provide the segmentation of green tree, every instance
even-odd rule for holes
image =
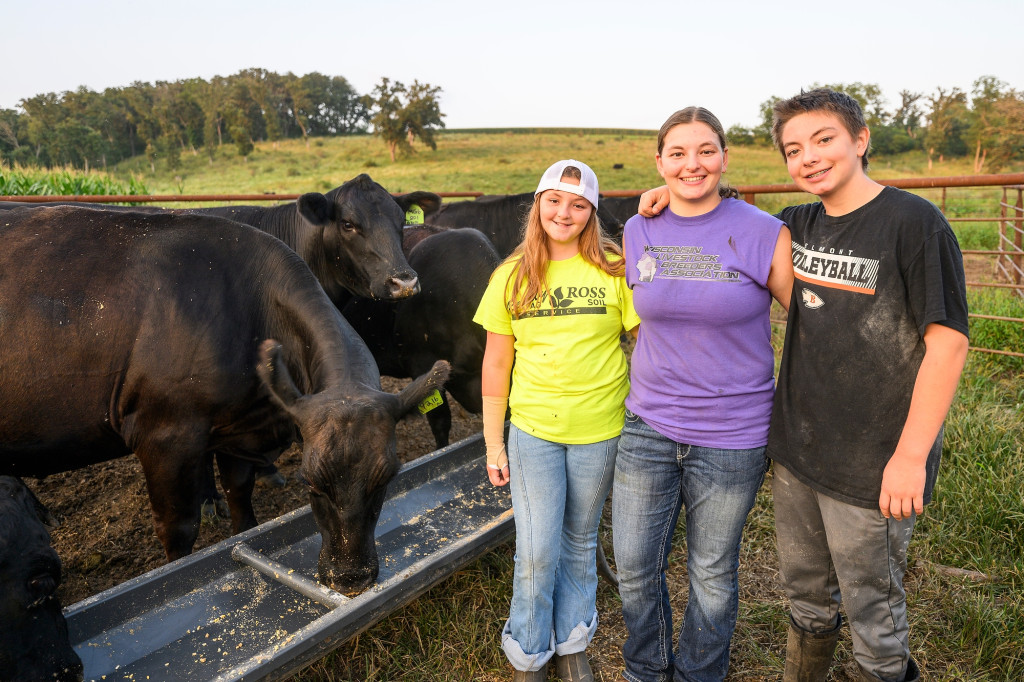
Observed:
[[[369,119],[368,103],[351,86],[345,78],[338,76],[330,77],[314,71],[301,77],[299,86],[306,95],[301,106],[297,105],[298,113],[306,117],[309,136],[319,136],[349,134],[357,132],[365,132]]]
[[[371,110],[370,122],[376,135],[380,137],[388,147],[392,163],[396,160],[397,152],[414,153],[412,142],[417,138],[432,148],[437,149],[433,134],[436,128],[445,126],[437,98],[441,91],[440,87],[414,81],[413,86],[408,88],[398,81],[392,82],[385,76],[365,100],[367,108]]]
[[[963,137],[969,125],[966,93],[955,87],[948,91],[937,87],[936,93],[928,98],[930,108],[927,129],[924,136],[924,147],[928,154],[929,167],[931,169],[934,155],[938,153],[940,162],[946,156],[963,156],[967,150]]]
[[[760,124],[752,129],[755,143],[771,146],[773,144],[772,137],[772,128],[775,104],[783,99],[774,95],[759,104],[759,114]]]
[[[31,150],[27,143],[25,128],[25,117],[17,111],[12,109],[0,109],[0,159],[10,164],[27,164],[31,158]]]
[[[32,146],[34,159],[39,165],[50,167],[59,162],[58,153],[52,132],[66,119],[66,112],[60,105],[60,97],[55,93],[45,93],[20,101],[19,105],[25,113],[26,119],[26,133],[28,142]]]
[[[239,154],[246,159],[254,149],[254,142],[262,136],[263,121],[261,108],[252,95],[250,82],[244,79],[231,79],[227,98],[224,105],[224,114],[227,125],[227,131]]]
[[[993,76],[982,76],[973,83],[968,127],[965,136],[966,142],[974,148],[974,173],[982,173],[987,160],[992,170],[997,170],[1021,155],[1024,145],[1024,96]]]
[[[402,116],[405,121],[407,140],[411,145],[416,137],[433,150],[437,147],[434,134],[437,128],[444,128],[443,120],[445,115],[441,112],[438,99],[442,90],[439,86],[434,86],[414,80],[413,84],[408,90],[405,106],[402,111]]]

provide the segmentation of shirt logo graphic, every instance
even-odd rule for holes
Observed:
[[[607,294],[605,287],[589,287],[565,286],[542,292],[531,304],[530,309],[518,314],[513,314],[513,319],[523,319],[535,317],[544,317],[589,314],[607,314],[607,308],[605,298]]]
[[[805,288],[801,289],[802,302],[805,307],[809,309],[816,309],[822,307],[824,304],[824,300],[819,297],[815,292]]]
[[[727,282],[740,282],[740,273],[724,269],[720,254],[705,253],[702,246],[669,246],[645,245],[644,254],[635,264],[640,273],[639,282],[649,282],[656,278],[661,279],[697,279]]]
[[[639,282],[649,282],[653,281],[657,266],[657,260],[648,253],[645,252],[644,256],[639,259],[636,266],[639,272]]]
[[[871,258],[856,257],[846,253],[842,253],[842,249],[830,248],[827,252],[823,249],[817,250],[794,242],[792,257],[795,277],[804,282],[821,285],[829,288],[874,295],[877,284],[880,260]]]

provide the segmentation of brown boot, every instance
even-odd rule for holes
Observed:
[[[797,627],[791,620],[787,640],[786,661],[783,682],[824,682],[830,668],[839,637],[841,622],[841,617],[833,630],[822,633],[812,633]]]
[[[512,682],[547,682],[546,668],[535,671],[525,671],[515,670],[513,675]]]
[[[555,655],[556,672],[559,678],[565,682],[596,682],[587,657],[583,651],[563,656]]]

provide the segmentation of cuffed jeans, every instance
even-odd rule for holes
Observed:
[[[510,489],[516,529],[516,553],[510,614],[502,633],[502,647],[514,668],[525,671],[541,670],[553,654],[566,655],[585,650],[597,627],[596,596],[597,583],[596,556],[598,524],[612,483],[618,437],[591,444],[561,444],[533,437],[511,424],[507,449],[510,469]]]
[[[730,643],[738,613],[738,564],[742,530],[766,471],[765,447],[731,450],[679,444],[658,433],[638,416],[627,410],[624,428],[619,442],[612,500],[615,560],[624,619],[629,635],[623,647],[624,678],[630,682],[702,682],[723,680],[728,670]],[[687,567],[689,578],[689,596],[678,641],[678,656],[674,656],[672,614],[665,574],[676,524],[682,507],[686,508]]]
[[[863,670],[882,680],[903,680],[909,660],[908,626],[903,578],[906,570],[907,550],[915,522],[915,516],[899,521],[882,516],[878,508],[868,509],[841,502],[812,489],[776,462],[772,484],[781,580],[790,603],[792,623],[807,632],[825,632],[838,624],[840,601],[844,607],[852,637],[854,658]]]

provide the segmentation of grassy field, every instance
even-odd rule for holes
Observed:
[[[1024,458],[1024,362],[972,352],[947,424],[943,463],[934,501],[919,520],[911,547],[907,583],[911,625],[911,647],[928,680],[1024,680]],[[596,169],[603,190],[638,190],[661,183],[653,164],[654,133],[531,132],[490,134],[449,132],[439,135],[437,151],[423,150],[392,165],[380,140],[364,137],[260,144],[246,162],[227,150],[213,156],[185,154],[177,172],[151,171],[146,161],[132,161],[114,170],[114,178],[135,178],[152,193],[293,193],[328,190],[364,171],[391,191],[514,193],[533,190],[540,171],[556,159],[576,156]],[[480,680],[497,682],[512,677],[498,644],[510,594],[513,547],[505,544],[294,677],[299,681],[385,680],[404,681]],[[748,524],[741,568],[741,605],[729,681],[781,679],[787,604],[778,588],[769,477]],[[620,647],[625,637],[616,594],[603,583],[598,594],[601,625],[591,650],[598,680],[618,680]],[[727,180],[734,185],[789,182],[781,157],[771,149],[738,147],[731,150]],[[922,154],[874,160],[871,173],[876,178],[970,175],[969,159],[937,163],[929,170]],[[997,215],[998,189],[950,190],[945,200],[948,215]],[[1022,326],[972,321],[973,342],[1024,352]],[[1003,290],[971,290],[972,311],[1024,318],[1022,300]],[[673,605],[678,617],[686,600],[685,538],[680,530],[669,570]],[[955,223],[963,249],[994,249],[998,240],[994,223]],[[832,679],[852,681],[849,634],[844,633]],[[767,210],[806,200],[807,196],[785,195],[758,202]],[[974,275],[991,278],[991,269],[983,263]],[[921,194],[940,204],[941,193],[927,190]]]

